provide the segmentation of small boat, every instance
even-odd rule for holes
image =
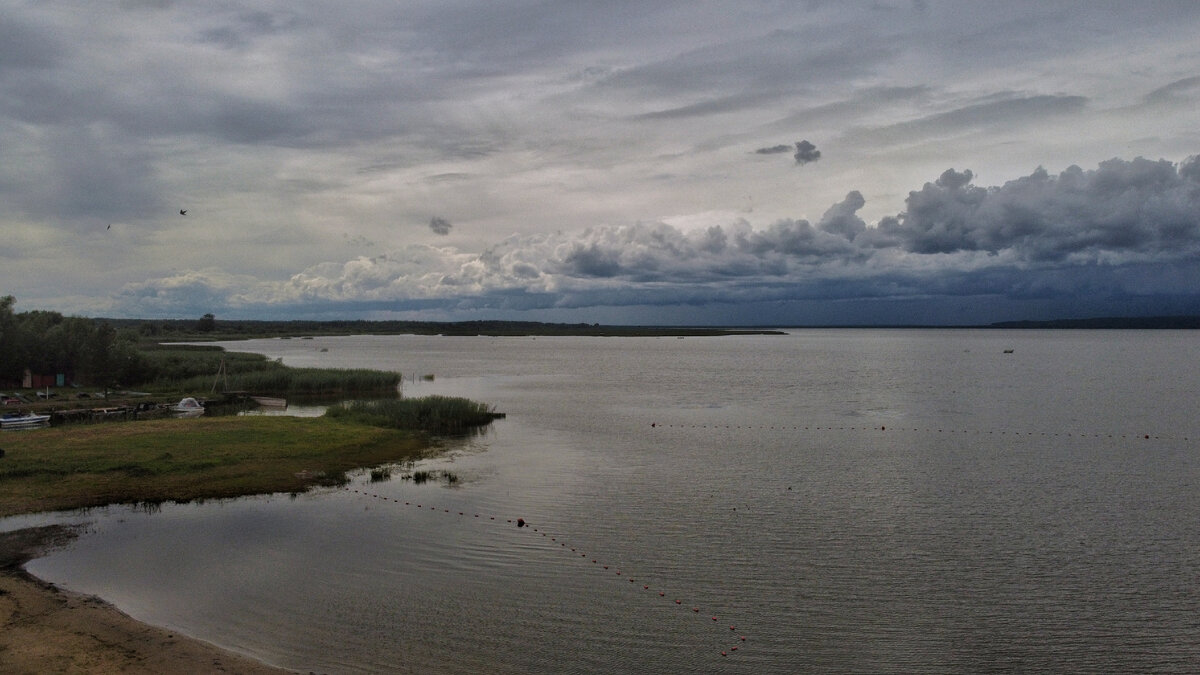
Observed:
[[[172,407],[171,410],[184,416],[197,416],[204,413],[204,405],[192,397],[185,397]]]
[[[8,413],[0,417],[0,428],[7,429],[28,428],[47,425],[50,419],[50,415],[46,414],[24,413]]]

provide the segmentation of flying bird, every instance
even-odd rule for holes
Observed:
[[[186,216],[187,214],[187,213],[186,209],[181,209],[179,212],[180,215],[182,215]]]

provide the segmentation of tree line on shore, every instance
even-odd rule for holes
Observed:
[[[15,299],[12,295],[0,298],[0,382],[9,387],[21,384],[26,372],[44,375],[65,374],[74,382],[100,387],[105,387],[120,382],[140,381],[148,375],[149,363],[138,348],[137,333],[118,329],[108,322],[78,317],[66,317],[57,312],[36,310],[18,313],[14,311]]]
[[[394,392],[400,380],[397,373],[358,369],[291,368],[260,354],[229,352],[216,345],[163,345],[164,338],[183,341],[209,336],[216,325],[211,313],[167,335],[145,329],[151,322],[130,323],[111,320],[63,316],[57,312],[37,310],[15,313],[13,296],[0,297],[0,387],[7,389],[22,388],[27,371],[30,375],[64,376],[62,383],[99,389],[142,388],[153,391],[205,392],[218,386],[213,378],[220,372],[222,389],[277,394],[348,394],[358,392]]]

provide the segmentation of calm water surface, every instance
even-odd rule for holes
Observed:
[[[1200,425],[1200,343],[1192,332],[811,330],[783,336],[689,339],[618,338],[358,337],[228,343],[232,350],[260,352],[294,366],[366,367],[404,372],[406,395],[453,394],[483,400],[508,414],[481,437],[453,443],[415,468],[453,472],[458,483],[355,479],[350,489],[164,507],[151,513],[123,508],[5,520],[3,529],[52,520],[89,522],[89,533],[69,548],[29,564],[33,573],[74,590],[100,595],[137,617],[303,672],[528,673],[730,673],[1195,672],[1200,665]]]

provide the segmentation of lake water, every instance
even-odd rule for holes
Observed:
[[[294,366],[365,367],[403,372],[405,395],[450,394],[486,401],[507,414],[480,437],[454,442],[413,468],[452,473],[458,482],[355,479],[347,489],[137,510],[124,507],[7,520],[2,529],[46,522],[89,522],[88,532],[69,548],[29,564],[32,573],[73,590],[100,595],[132,615],[289,668],[327,673],[710,673],[1196,672],[1200,664],[1200,343],[1195,332],[918,330],[803,330],[780,336],[672,339],[373,336],[227,343],[231,350],[260,352]]]

